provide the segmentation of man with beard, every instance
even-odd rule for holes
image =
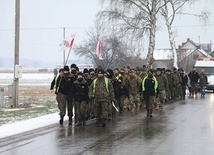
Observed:
[[[100,127],[105,127],[106,125],[106,123],[105,122],[108,117],[109,109],[109,104],[111,104],[114,100],[114,92],[113,87],[109,79],[104,76],[104,70],[102,69],[98,69],[97,72],[97,77],[92,83],[89,89],[89,95],[90,99],[94,99],[95,100],[96,108],[95,112],[97,121],[97,125]]]

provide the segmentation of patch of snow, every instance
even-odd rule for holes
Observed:
[[[0,130],[1,134],[0,133],[0,138],[3,138],[17,134],[32,130],[43,127],[53,124],[58,122],[59,118],[59,114],[57,113],[52,113],[54,114],[50,114],[39,117],[34,118],[17,122],[11,124],[7,124],[0,126]]]
[[[5,108],[1,110],[6,111],[15,111],[24,110],[26,108],[19,108],[7,109]]]

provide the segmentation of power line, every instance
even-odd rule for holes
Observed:
[[[81,29],[90,28],[88,27],[48,27],[50,28],[47,27],[45,28],[23,28],[19,30],[46,30],[59,29],[64,29],[62,28],[71,29]],[[14,29],[0,29],[0,31],[12,31],[16,29]]]
[[[209,25],[204,24],[202,25],[187,25],[173,26],[174,27],[203,27],[201,26],[208,27],[213,27],[214,25],[213,24],[209,24]]]
[[[49,30],[60,29],[64,28],[71,29],[82,29],[91,28],[89,27],[48,27],[44,28],[23,28],[19,30]],[[203,27],[201,26],[206,27],[213,27],[214,25],[212,24],[207,24],[209,25],[204,24],[202,25],[178,25],[176,26],[176,25],[172,27],[178,27],[178,28],[181,27],[185,27],[183,28],[188,27]],[[0,29],[0,31],[12,31],[16,29],[14,29]]]

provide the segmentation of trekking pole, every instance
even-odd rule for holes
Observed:
[[[117,107],[116,107],[113,101],[112,100],[112,105],[115,109],[118,113],[119,111]]]

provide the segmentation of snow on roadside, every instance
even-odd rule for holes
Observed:
[[[7,124],[0,126],[0,138],[4,138],[10,136],[21,133],[35,129],[47,126],[58,122],[59,118],[59,114],[57,113],[52,113],[54,114],[50,114],[39,117],[34,118],[17,122],[11,124]]]

